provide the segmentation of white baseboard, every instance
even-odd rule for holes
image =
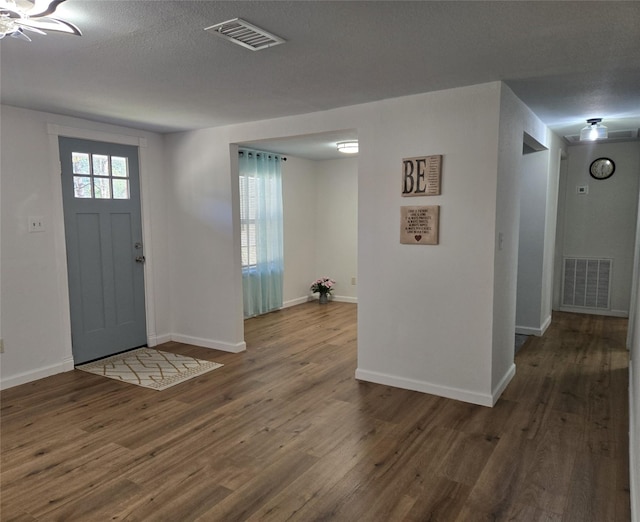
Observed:
[[[543,335],[551,324],[551,316],[548,316],[540,327],[541,328],[536,328],[516,325],[515,329],[515,333],[520,334],[527,335],[531,335],[539,337]]]
[[[171,341],[171,334],[164,334],[160,335],[147,335],[147,344],[150,348]]]
[[[358,299],[357,297],[345,296],[335,296],[331,299],[337,302],[343,302],[356,304],[358,303]]]
[[[32,370],[5,378],[0,379],[0,389],[6,389],[23,384],[24,384],[60,373],[70,371],[74,369],[74,363],[72,358],[68,358],[61,362],[56,364]]]
[[[302,297],[286,301],[283,304],[282,309],[312,301],[317,301],[319,297],[315,296],[304,296]],[[359,303],[357,297],[345,296],[332,295],[329,299],[331,301],[352,303],[355,304]]]
[[[358,304],[358,300],[357,297],[346,296],[332,295],[333,296],[329,297],[329,302],[333,301],[338,302],[342,302]],[[308,299],[314,301],[316,301],[320,298],[315,296]]]
[[[246,343],[244,342],[234,344],[220,341],[212,340],[179,334],[173,333],[170,340],[183,343],[227,352],[236,353],[242,352],[246,350]]]
[[[640,522],[640,435],[637,431],[638,426],[640,426],[640,419],[637,418],[637,412],[640,411],[640,390],[634,390],[633,364],[629,364],[629,369],[629,460],[630,482],[630,490],[631,522]]]
[[[301,297],[283,302],[283,304],[282,309],[302,304],[307,302],[312,299],[308,296],[305,296]]]
[[[594,315],[600,315],[616,317],[621,317],[625,318],[629,317],[629,312],[622,310],[603,310],[587,308],[568,307],[560,306],[557,311],[576,313],[580,313]]]
[[[503,392],[516,374],[516,366],[512,362],[512,364],[498,384],[492,392],[492,407],[496,404]]]
[[[164,334],[159,336],[149,336],[147,340],[148,346],[156,346],[171,341],[175,341],[207,348],[234,353],[238,353],[246,350],[246,342],[234,344],[218,341],[177,334]],[[72,356],[59,363],[45,367],[32,370],[8,377],[0,378],[0,389],[6,389],[64,372],[74,370],[74,362]]]
[[[491,407],[494,405],[494,398],[488,394],[483,394],[471,391],[439,385],[423,381],[416,380],[368,370],[357,369],[354,377],[358,380],[376,383],[439,396],[479,405]]]

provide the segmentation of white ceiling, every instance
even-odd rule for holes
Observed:
[[[160,132],[181,131],[312,112],[376,100],[498,80],[505,81],[542,120],[560,134],[576,134],[587,118],[602,117],[611,130],[640,128],[640,2],[436,1],[310,1],[66,0],[54,15],[77,24],[85,35],[81,37],[54,34],[32,36],[32,43],[6,37],[1,44],[1,103]],[[209,26],[238,16],[288,40],[282,45],[254,53],[203,30]],[[297,148],[306,143],[320,148],[318,136],[298,138]],[[281,148],[292,144],[280,139]]]

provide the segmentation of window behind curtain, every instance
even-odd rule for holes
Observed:
[[[272,153],[242,149],[239,153],[239,177],[241,232],[241,251],[243,283],[244,316],[249,317],[268,312],[282,307],[283,267],[283,235],[282,214],[281,157]]]
[[[242,264],[243,269],[256,265],[256,185],[257,177],[240,174],[240,204],[241,226],[241,242]]]

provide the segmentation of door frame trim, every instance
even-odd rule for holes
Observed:
[[[157,335],[155,317],[153,250],[151,227],[150,202],[144,197],[150,193],[149,188],[150,178],[148,162],[147,138],[65,126],[49,123],[46,128],[49,136],[51,185],[52,193],[52,220],[51,227],[54,239],[56,264],[58,277],[59,299],[59,319],[64,344],[69,358],[73,361],[72,346],[69,290],[67,266],[67,258],[65,234],[59,146],[59,136],[128,145],[138,147],[140,188],[140,198],[143,242],[145,246],[144,281],[146,328],[147,345],[154,347],[157,343]]]

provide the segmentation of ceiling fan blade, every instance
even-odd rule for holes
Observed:
[[[42,17],[47,16],[53,13],[56,9],[59,4],[66,0],[29,0],[34,5],[26,10],[26,14],[30,17]]]
[[[82,34],[78,27],[71,23],[59,19],[46,17],[48,18],[41,18],[35,19],[31,18],[16,20],[16,24],[25,27],[34,28],[43,31],[50,31],[76,35],[81,36]]]
[[[16,38],[22,39],[27,41],[29,42],[33,41],[21,30],[23,29],[19,29],[12,33],[11,32],[11,37]]]
[[[23,31],[25,30],[34,32],[38,34],[46,35],[46,32],[45,32],[40,29],[35,27],[31,27],[30,25],[22,24],[16,24],[20,26],[19,31]]]

